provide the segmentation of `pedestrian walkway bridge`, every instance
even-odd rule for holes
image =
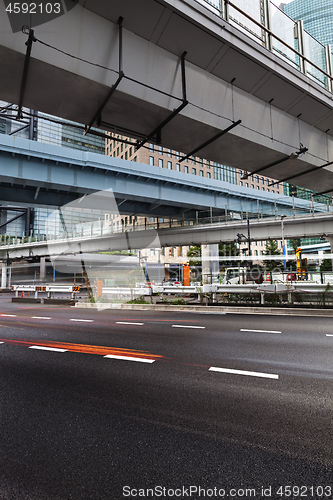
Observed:
[[[247,220],[239,218],[232,220],[213,220],[209,223],[203,224],[199,221],[173,221],[161,224],[134,225],[130,227],[115,228],[111,225],[96,224],[86,228],[81,228],[81,232],[64,234],[60,237],[55,238],[50,236],[48,240],[44,237],[28,238],[23,242],[19,237],[7,239],[0,247],[0,258],[5,260],[46,256],[69,255],[105,251],[128,250],[218,243],[223,242],[227,243],[237,240],[237,234],[245,234],[248,227]],[[333,211],[328,213],[316,214],[291,215],[283,219],[284,239],[305,238],[322,238],[333,243]],[[262,218],[250,219],[250,233],[251,241],[261,241],[271,239],[277,240],[281,239],[282,225],[280,216]]]

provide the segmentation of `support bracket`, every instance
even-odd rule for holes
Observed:
[[[137,141],[136,146],[136,150],[139,150],[147,142],[154,137],[156,137],[156,141],[158,144],[161,143],[161,132],[164,127],[178,114],[186,107],[188,103],[186,95],[186,82],[185,61],[185,57],[187,53],[184,51],[181,57],[181,65],[182,87],[182,92],[183,96],[182,99],[182,103],[159,125],[147,136],[141,141]]]
[[[236,122],[233,122],[230,126],[223,130],[207,141],[199,146],[183,157],[179,160],[181,162],[187,159],[191,156],[193,155],[200,150],[204,148],[208,145],[215,141],[219,138],[224,135],[237,126],[241,123],[241,120],[237,120]]]
[[[112,86],[109,91],[98,110],[96,112],[93,118],[90,122],[88,126],[86,126],[83,135],[84,137],[88,133],[93,125],[97,122],[98,126],[101,124],[102,118],[101,119],[103,109],[104,109],[110,99],[124,77],[124,73],[122,67],[122,24],[123,18],[119,17],[118,21],[119,33],[119,64],[118,77],[116,82]]]
[[[26,43],[27,46],[22,78],[21,82],[21,86],[19,100],[17,116],[17,119],[22,119],[23,117],[22,110],[25,91],[27,79],[30,60],[32,45],[32,43],[38,41],[34,36],[34,30],[30,29],[26,25],[22,29],[23,33],[28,34],[28,39]]]

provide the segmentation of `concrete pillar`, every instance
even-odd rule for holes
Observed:
[[[46,259],[45,257],[41,257],[40,260],[40,280],[45,280],[46,272],[46,265],[45,261]]]
[[[11,270],[10,263],[8,266],[7,262],[3,261],[2,264],[1,286],[1,288],[9,288],[11,285]]]
[[[331,253],[333,253],[333,236],[325,236],[325,237],[329,243],[331,248]],[[333,264],[333,258],[332,260],[332,266]]]
[[[209,244],[207,245],[201,245],[202,263],[202,278],[203,284],[210,283],[211,277],[219,274],[219,244]]]
[[[1,284],[1,288],[6,288],[7,280],[7,266],[5,262],[2,262],[2,275]]]

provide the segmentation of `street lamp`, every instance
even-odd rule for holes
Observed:
[[[282,214],[281,217],[281,225],[282,243],[283,255],[286,256],[287,256],[287,247],[285,243],[284,232],[284,218],[288,217],[287,216],[286,214]],[[286,272],[287,270],[286,259],[284,259],[284,271]]]

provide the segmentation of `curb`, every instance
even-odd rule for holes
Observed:
[[[131,304],[83,303],[77,302],[74,307],[101,310],[115,309],[136,310],[143,310],[191,312],[200,312],[214,314],[224,314],[228,313],[239,314],[253,314],[299,316],[315,316],[333,317],[333,309],[307,309],[303,308],[297,309],[278,308],[268,307],[264,308],[260,307],[248,307],[226,306],[185,306],[157,304]]]

